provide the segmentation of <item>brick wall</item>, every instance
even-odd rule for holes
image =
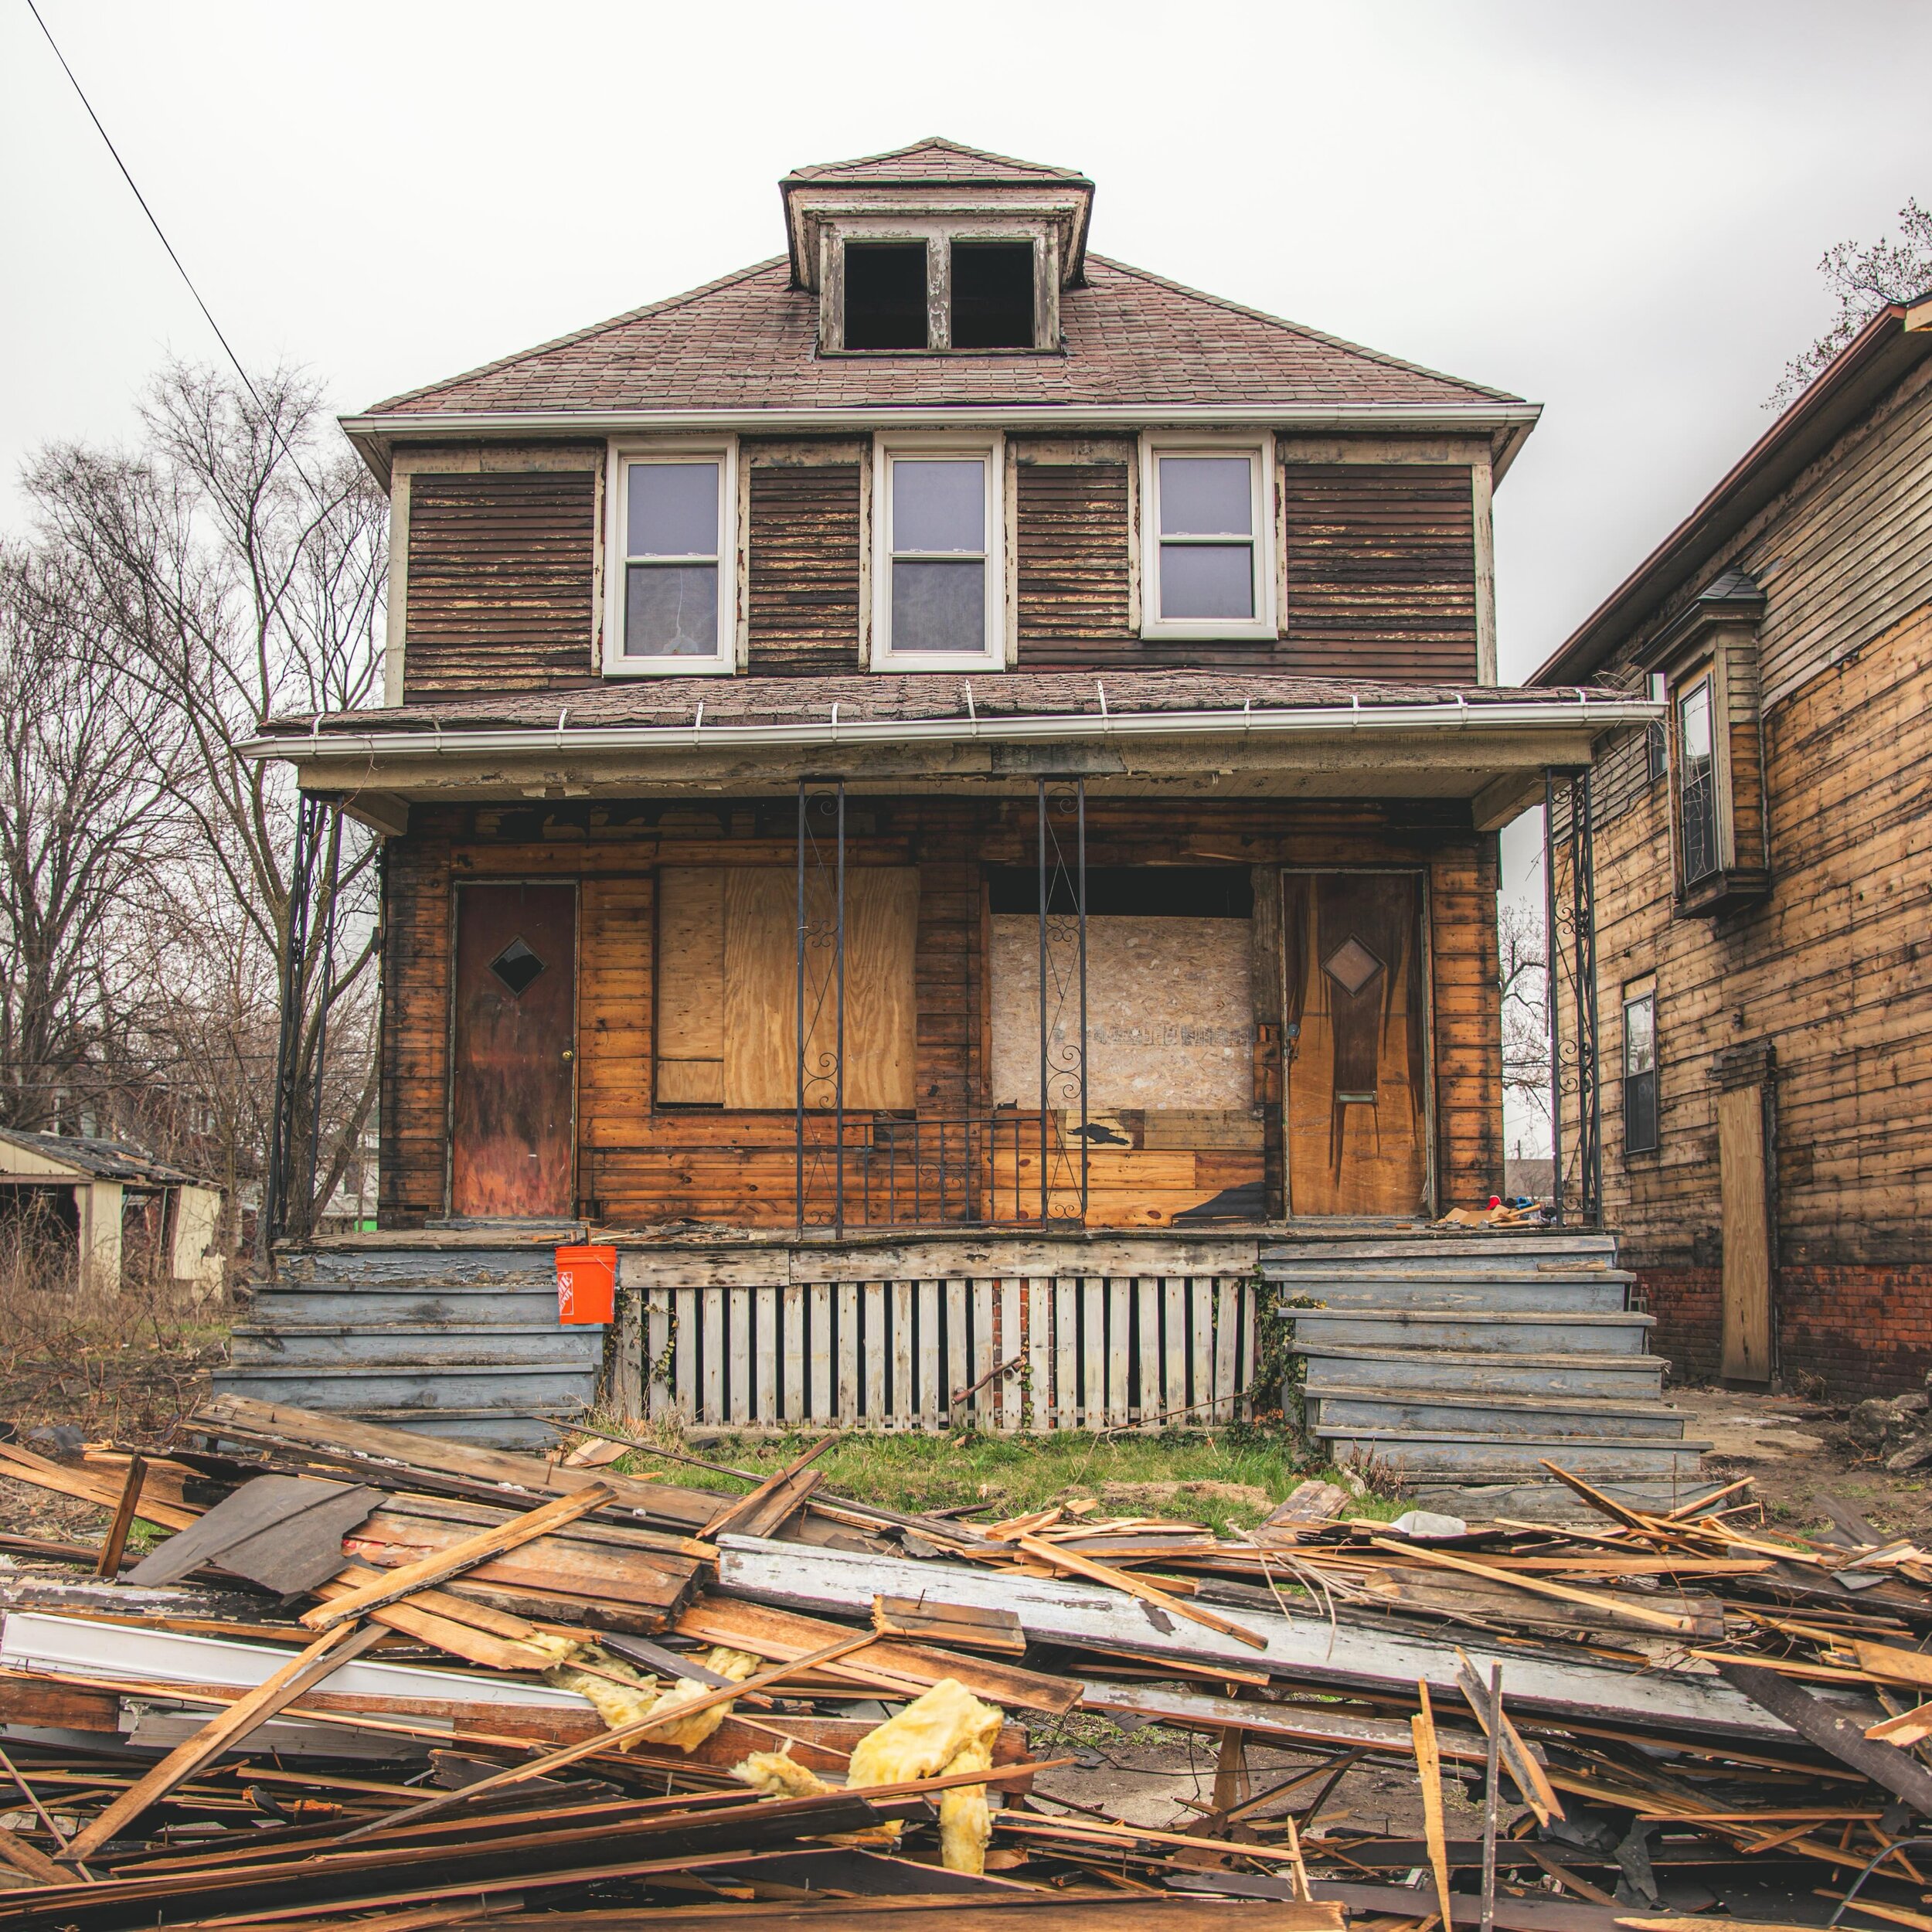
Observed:
[[[1787,1379],[1801,1373],[1821,1377],[1829,1393],[1849,1400],[1922,1387],[1932,1362],[1932,1264],[1888,1266],[1791,1265],[1777,1270],[1780,1360]],[[1721,1270],[1715,1267],[1640,1269],[1632,1304],[1658,1318],[1650,1347],[1672,1362],[1672,1380],[1680,1383],[1713,1378],[1719,1371],[1721,1344]]]

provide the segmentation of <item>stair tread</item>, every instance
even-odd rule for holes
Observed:
[[[458,1374],[481,1372],[560,1376],[593,1373],[598,1364],[589,1362],[531,1362],[524,1361],[489,1359],[469,1362],[457,1359],[382,1362],[295,1362],[250,1360],[230,1364],[214,1372],[217,1377],[266,1377],[320,1380],[332,1379],[393,1377],[400,1374]]]
[[[559,1324],[553,1318],[548,1321],[481,1323],[467,1321],[454,1322],[413,1321],[302,1323],[238,1324],[230,1332],[234,1336],[246,1337],[354,1335],[387,1335],[478,1334],[493,1336],[568,1334],[577,1330],[601,1338],[605,1324]]]
[[[1472,1431],[1387,1430],[1338,1425],[1318,1425],[1313,1433],[1319,1436],[1364,1441],[1519,1447],[1539,1440],[1533,1436],[1505,1439]],[[1549,1439],[1556,1446],[1568,1448],[1599,1448],[1627,1451],[1633,1447],[1633,1438],[1577,1437]],[[1708,1440],[1675,1440],[1639,1445],[1644,1452],[1674,1454],[1707,1452],[1712,1446]]]
[[[1325,1402],[1332,1399],[1416,1403],[1481,1409],[1504,1409],[1519,1411],[1689,1419],[1690,1413],[1659,1400],[1647,1401],[1583,1396],[1503,1394],[1487,1395],[1479,1392],[1393,1389],[1355,1385],[1333,1385],[1306,1392],[1308,1398]]]

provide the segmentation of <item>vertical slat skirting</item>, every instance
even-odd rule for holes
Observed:
[[[1000,1410],[999,1427],[1007,1432],[1017,1432],[1022,1427],[1025,1379],[1022,1371],[1026,1359],[1023,1346],[1023,1286],[1017,1278],[1005,1278],[999,1283],[1000,1331],[998,1348],[1002,1362],[1013,1364],[999,1379]]]
[[[1142,1430],[1157,1430],[1164,1403],[1162,1390],[1161,1284],[1156,1277],[1141,1277],[1134,1284],[1138,1304],[1137,1332],[1138,1406],[1135,1419]]]
[[[1185,1426],[1196,1428],[1205,1426],[1210,1418],[1213,1394],[1213,1311],[1215,1284],[1213,1280],[1196,1277],[1189,1280],[1190,1375],[1190,1389],[1186,1399],[1191,1412],[1185,1420]]]
[[[859,1325],[859,1284],[855,1281],[836,1284],[835,1342],[837,1372],[837,1413],[840,1426],[849,1428],[856,1424],[860,1398]]]
[[[954,1278],[946,1281],[944,1301],[946,1386],[942,1392],[942,1403],[948,1428],[959,1424],[964,1420],[965,1410],[955,1402],[956,1393],[970,1383],[968,1323],[968,1282]]]
[[[1064,1277],[1055,1277],[1053,1283],[1053,1329],[1054,1369],[1051,1410],[1054,1428],[1068,1429],[1079,1427],[1079,1320],[1077,1282]]]
[[[862,1415],[866,1423],[875,1427],[885,1427],[889,1420],[886,1398],[886,1372],[889,1358],[886,1331],[886,1287],[883,1282],[866,1282],[862,1287],[862,1324],[859,1344],[863,1359],[863,1402]]]
[[[1239,1284],[1231,1281],[1216,1283],[1216,1294],[1215,1398],[1213,1420],[1219,1425],[1233,1421],[1236,1382],[1239,1324]]]
[[[940,1319],[940,1283],[928,1280],[918,1283],[918,1405],[917,1412],[922,1425],[930,1430],[940,1427],[944,1406],[940,1387],[943,1376]]]
[[[801,1425],[806,1417],[805,1385],[808,1358],[805,1332],[805,1288],[796,1284],[786,1285],[780,1291],[782,1298],[781,1342],[782,1418],[789,1427]]]
[[[1052,1342],[1052,1286],[1047,1281],[1036,1279],[1025,1284],[1026,1335],[1031,1429],[1036,1433],[1046,1433],[1053,1427],[1053,1355]]]
[[[1077,1425],[1096,1431],[1104,1426],[1106,1403],[1105,1301],[1107,1285],[1104,1277],[1087,1276],[1082,1280],[1082,1326],[1078,1359],[1082,1379],[1080,1393],[1080,1413]]]
[[[1113,1278],[1107,1282],[1107,1421],[1109,1429],[1124,1428],[1128,1425],[1131,1397],[1129,1381],[1131,1331],[1135,1284],[1131,1279]]]
[[[1000,1391],[991,1376],[998,1359],[994,1352],[993,1315],[995,1284],[989,1280],[978,1280],[972,1284],[972,1327],[971,1353],[971,1381],[978,1386],[971,1406],[972,1419],[977,1426],[988,1429],[995,1426]]]
[[[823,1427],[834,1419],[832,1340],[832,1290],[830,1284],[811,1284],[806,1290],[808,1332],[809,1386],[809,1413],[814,1424]]]
[[[1180,1277],[1167,1277],[1163,1280],[1164,1315],[1162,1412],[1165,1419],[1162,1427],[1185,1427],[1188,1419],[1183,1413],[1188,1401],[1188,1344],[1189,1309],[1186,1283]]]
[[[753,1291],[743,1287],[727,1289],[726,1318],[728,1339],[728,1402],[730,1420],[741,1428],[750,1421],[752,1332],[750,1299]]]
[[[647,1413],[654,1420],[671,1413],[674,1392],[655,1372],[664,1359],[672,1335],[673,1306],[672,1290],[658,1287],[647,1291],[645,1300],[645,1346],[646,1358],[644,1371],[652,1377],[645,1389]]]
[[[708,1288],[702,1291],[699,1345],[702,1353],[702,1381],[698,1412],[699,1420],[709,1423],[723,1423],[725,1417],[725,1291],[719,1288]]]
[[[911,1427],[919,1414],[913,1373],[914,1337],[914,1284],[908,1281],[896,1281],[890,1287],[891,1361],[890,1412],[895,1427]]]

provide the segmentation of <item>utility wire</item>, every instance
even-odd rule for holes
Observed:
[[[170,259],[264,419],[269,414],[262,399],[131,174],[33,1],[26,2],[116,165]]]

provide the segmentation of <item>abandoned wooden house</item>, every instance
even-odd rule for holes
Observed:
[[[1890,1393],[1920,1383],[1932,1365],[1932,842],[1926,761],[1932,713],[1932,296],[1885,308],[1536,675],[1538,685],[1566,688],[1581,679],[1667,696],[1666,722],[1608,736],[1590,774],[1558,795],[1558,923],[1594,896],[1595,962],[1566,949],[1566,1068],[1601,1051],[1600,1141],[1589,1104],[1566,1094],[1561,1134],[1573,1198],[1592,1192],[1622,1236],[1664,1349],[1685,1368],[1747,1384],[1815,1376],[1839,1393]],[[1594,879],[1568,862],[1577,830],[1594,834]]]
[[[1090,253],[1090,180],[937,141],[784,179],[783,256],[348,419],[348,434],[392,494],[393,546],[384,708],[270,724],[252,751],[293,763],[312,811],[346,811],[385,837],[380,1235],[291,1254],[226,1386],[441,1417],[481,1433],[589,1394],[598,1344],[543,1318],[548,1243],[580,1227],[620,1251],[620,1313],[606,1370],[612,1400],[722,1422],[1092,1426],[1230,1417],[1254,1369],[1260,1270],[1394,1274],[1381,1297],[1324,1316],[1318,1424],[1335,1439],[1496,1466],[1454,1407],[1511,1392],[1551,1429],[1580,1403],[1606,1475],[1668,1475],[1685,1453],[1662,1413],[1634,1448],[1590,1404],[1656,1397],[1657,1369],[1600,1236],[1571,1244],[1595,1275],[1537,1297],[1488,1275],[1557,1258],[1529,1237],[1468,1255],[1413,1239],[1451,1204],[1485,1204],[1502,1176],[1496,831],[1610,731],[1657,714],[1642,693],[1497,687],[1490,502],[1538,410]],[[1477,1364],[1460,1394],[1403,1354],[1402,1298],[1447,1314],[1425,1337]],[[411,1331],[400,1354],[362,1316]],[[1522,1356],[1489,1376],[1495,1335]]]

